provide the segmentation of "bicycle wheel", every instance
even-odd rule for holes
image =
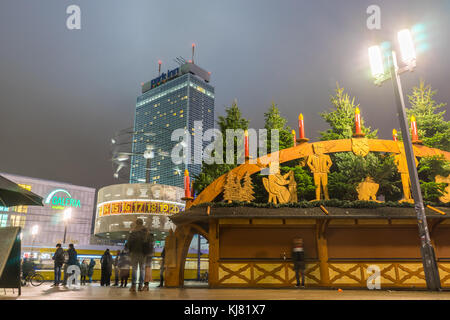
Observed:
[[[44,281],[44,277],[40,274],[37,274],[37,273],[30,277],[30,282],[33,286],[37,286],[41,285]]]

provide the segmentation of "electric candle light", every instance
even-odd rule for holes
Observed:
[[[395,129],[394,128],[392,132],[393,136],[393,140],[397,142],[398,141],[397,134],[397,130]]]
[[[303,114],[300,113],[298,119],[299,133],[299,137],[300,139],[304,139],[305,138],[304,129],[304,125]]]
[[[184,173],[184,182],[185,194],[185,198],[190,198],[190,182],[189,173],[187,169],[186,169]]]
[[[296,134],[295,130],[292,130],[293,141],[293,145],[295,148],[296,144]]]
[[[411,130],[412,142],[418,142],[419,140],[417,128],[416,120],[415,116],[411,116]]]
[[[354,136],[357,137],[363,137],[364,135],[361,130],[361,122],[360,111],[358,107],[356,107],[355,112],[355,132]]]
[[[244,142],[245,154],[245,158],[248,159],[249,159],[249,147],[248,132],[249,131],[245,130],[244,135]]]

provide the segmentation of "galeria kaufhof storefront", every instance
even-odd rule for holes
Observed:
[[[58,243],[63,243],[65,227],[65,223],[63,219],[65,209],[71,208],[71,216],[67,221],[66,244],[73,243],[75,246],[80,245],[89,245],[90,241],[94,211],[95,197],[95,189],[91,188],[64,183],[45,180],[4,173],[0,173],[4,177],[18,184],[22,187],[42,197],[44,206],[19,206],[6,208],[0,206],[0,227],[14,226],[18,226],[22,227],[22,246],[38,246],[53,247]],[[34,226],[38,227],[38,234],[33,238],[31,231]]]
[[[144,226],[150,229],[155,235],[157,240],[163,240],[169,230],[175,228],[174,224],[170,221],[169,217],[175,215],[184,210],[186,204],[181,199],[184,195],[184,190],[178,187],[158,184],[120,184],[108,186],[100,189],[98,193],[96,218],[94,234],[99,237],[114,240],[118,240],[125,239],[133,226],[137,218],[141,218],[144,222]]]

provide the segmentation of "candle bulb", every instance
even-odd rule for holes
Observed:
[[[411,131],[412,141],[414,141],[414,142],[419,140],[417,128],[416,120],[415,116],[411,116]]]
[[[361,124],[360,111],[358,107],[355,110],[355,136],[361,136],[362,134],[361,128]]]
[[[397,130],[395,129],[393,129],[393,134],[392,132],[393,136],[393,139],[396,143],[398,141],[397,134]]]
[[[296,144],[296,134],[295,130],[292,130],[293,141],[293,145],[295,148]]]
[[[248,159],[249,159],[249,143],[248,132],[249,131],[245,130],[244,135],[244,142],[245,154],[245,158]]]
[[[185,198],[190,198],[190,186],[189,171],[186,169],[184,173],[184,182],[185,194]]]
[[[300,139],[304,139],[305,137],[304,129],[304,125],[303,114],[300,113],[298,119],[299,133]]]

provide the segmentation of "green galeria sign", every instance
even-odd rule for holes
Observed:
[[[68,207],[81,208],[81,204],[80,200],[76,199],[73,199],[69,192],[67,190],[63,189],[56,189],[49,193],[45,200],[45,204],[49,204],[51,205],[53,209],[64,209]]]

